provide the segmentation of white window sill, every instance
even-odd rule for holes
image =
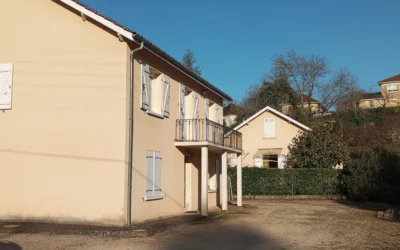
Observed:
[[[162,119],[164,119],[164,116],[163,115],[150,110],[147,110],[146,113],[152,116]]]
[[[211,189],[210,190],[209,188],[208,193],[217,193],[217,190]]]
[[[263,139],[276,139],[278,137],[263,137]]]
[[[142,198],[145,200],[143,201],[145,201],[160,200],[165,198],[165,197],[164,195],[161,195],[157,196],[151,196]]]

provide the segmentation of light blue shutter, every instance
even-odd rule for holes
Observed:
[[[209,138],[209,132],[210,126],[208,118],[209,120],[209,100],[207,99],[205,99],[205,110],[206,124],[205,122],[206,128],[206,139],[208,142]]]
[[[221,131],[220,133],[221,126],[220,128],[219,126],[215,128],[215,140],[217,144],[221,143],[220,134],[224,133]],[[215,106],[216,118],[216,123],[220,124],[219,119],[219,106],[216,104],[215,103],[216,108]]]
[[[149,198],[154,196],[154,151],[147,151],[147,183],[146,194],[146,198]]]
[[[164,94],[163,97],[163,114],[165,117],[169,117],[170,113],[170,109],[169,105],[170,101],[170,81],[168,76],[167,75],[163,75]]]
[[[12,81],[13,75],[13,64],[0,64],[0,110],[9,109],[11,109],[12,95],[13,85],[12,87],[13,79]]]
[[[198,101],[198,95],[196,92],[194,95],[194,139],[197,140],[198,140],[199,134],[199,118]]]
[[[142,64],[142,103],[141,108],[145,110],[149,110],[149,93],[150,75],[150,70],[148,65],[146,64]]]
[[[180,136],[181,140],[185,140],[186,136],[186,121],[184,120],[185,118],[185,98],[186,94],[185,87],[183,84],[180,84],[180,122]]]
[[[155,167],[154,172],[155,170],[154,190],[154,196],[157,197],[161,198],[161,185],[162,161],[162,157],[161,152],[156,151],[155,154]]]

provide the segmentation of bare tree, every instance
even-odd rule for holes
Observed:
[[[318,95],[324,108],[322,111],[322,113],[332,108],[337,108],[340,101],[353,93],[355,94],[359,91],[358,86],[358,78],[354,75],[347,69],[340,69],[340,70],[331,74],[330,79],[324,82],[322,81],[316,86]]]
[[[312,97],[320,97],[322,107],[321,112],[323,113],[332,108],[336,108],[341,99],[343,98],[351,92],[358,90],[358,78],[352,74],[348,69],[341,69],[335,72],[330,70],[329,67],[328,61],[325,57],[317,55],[302,56],[293,51],[289,51],[287,54],[275,56],[272,60],[273,66],[268,76],[270,80],[279,79],[283,78],[288,80],[289,85],[295,90],[299,97],[299,102],[300,110],[306,108],[308,109],[308,113],[311,117],[312,111]]]
[[[275,56],[272,60],[273,64],[269,77],[271,79],[278,79],[283,78],[287,79],[290,85],[297,93],[300,97],[300,106],[305,107],[306,101],[310,115],[312,107],[311,108],[312,97],[321,82],[330,72],[328,68],[328,63],[326,58],[318,55],[302,56],[293,51],[289,51],[287,54]],[[308,96],[307,100],[304,100],[303,95]]]

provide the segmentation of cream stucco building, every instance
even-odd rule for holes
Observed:
[[[241,158],[241,133],[233,131],[224,136],[225,129],[222,125],[222,106],[224,100],[231,101],[229,96],[204,79],[189,70],[165,52],[139,34],[113,21],[84,5],[72,0],[12,0],[3,2],[0,11],[0,20],[4,23],[0,49],[0,219],[12,219],[114,224],[127,224],[194,211],[207,215],[209,207],[220,206],[222,210],[227,210],[227,153],[233,153]],[[238,164],[238,196],[237,205],[241,207],[241,160]]]
[[[236,127],[234,129],[242,134],[243,146],[243,167],[285,168],[285,160],[288,153],[288,147],[294,137],[304,131],[311,130],[308,127],[272,108],[267,106]]]
[[[376,108],[385,107],[396,107],[400,106],[400,94],[399,90],[400,84],[400,74],[393,76],[380,81],[378,83],[380,87],[381,91],[376,93],[367,93],[361,96],[360,100],[357,101],[357,106],[362,109]]]

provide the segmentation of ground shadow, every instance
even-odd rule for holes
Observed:
[[[375,202],[367,201],[361,201],[341,200],[336,200],[337,203],[347,206],[364,210],[375,211],[384,211],[389,208],[395,208],[395,206],[388,204]]]
[[[7,241],[0,241],[0,250],[22,250],[22,247],[21,247],[17,244],[13,242]]]
[[[213,220],[213,222],[206,221],[198,221],[187,226],[179,228],[173,233],[173,237],[169,238],[167,234],[162,241],[162,249],[232,249],[283,249],[297,247],[286,244],[285,248],[282,243],[272,237],[267,235],[259,230],[255,227],[244,226],[239,223],[225,223],[229,218],[222,217],[221,219]]]

